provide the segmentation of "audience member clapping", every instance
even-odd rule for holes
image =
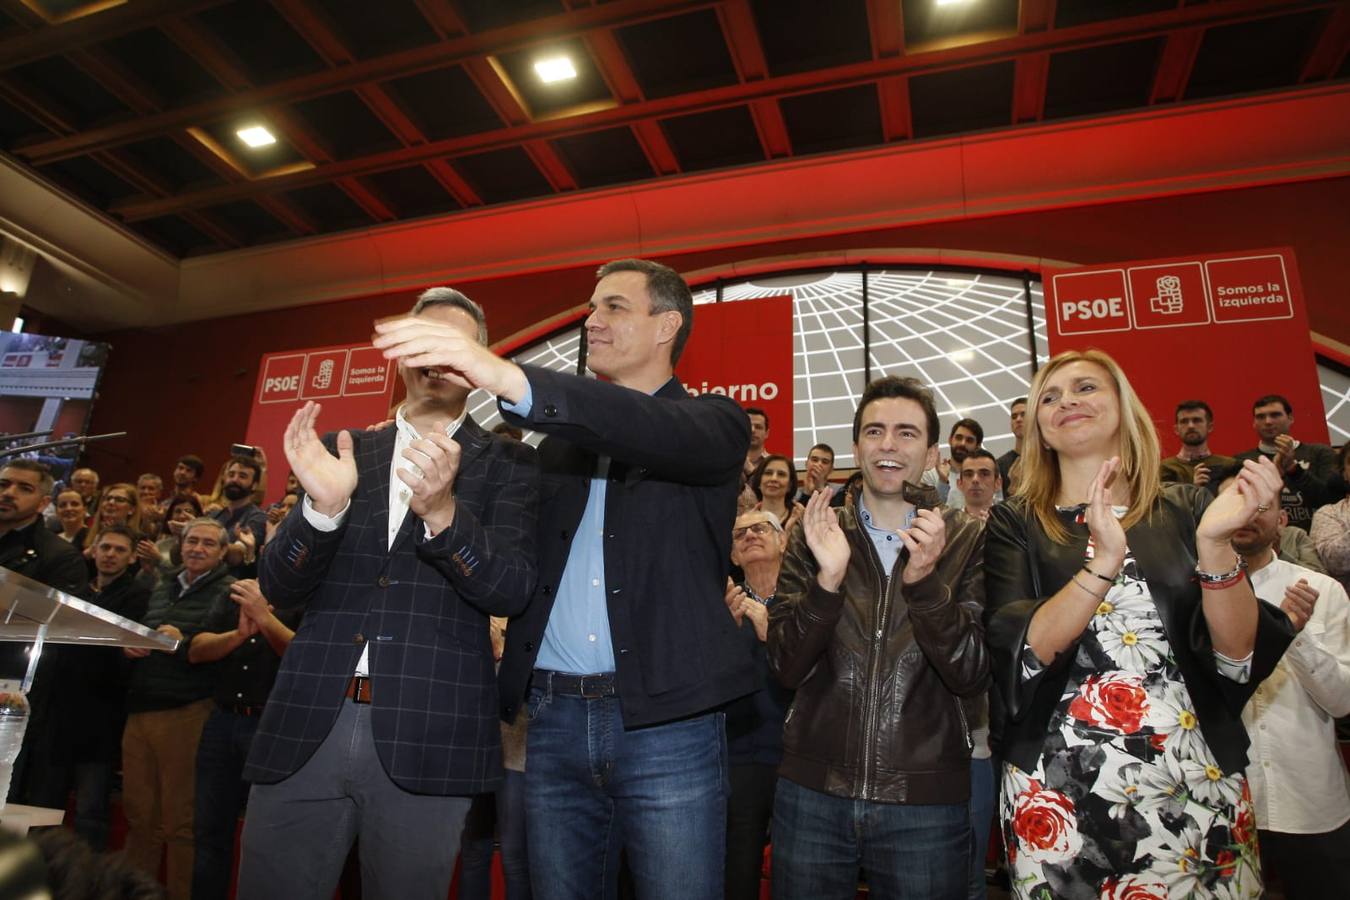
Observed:
[[[772,513],[787,532],[798,522],[805,509],[803,505],[792,500],[797,495],[798,479],[793,462],[786,456],[774,454],[763,458],[750,476],[749,486],[757,501],[756,508]]]
[[[1350,590],[1350,496],[1335,503],[1323,506],[1314,513],[1311,529],[1312,541],[1328,573],[1339,580],[1341,584]],[[1340,448],[1337,459],[1337,468],[1346,481],[1350,484],[1350,441]]]

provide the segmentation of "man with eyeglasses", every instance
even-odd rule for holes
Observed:
[[[760,875],[772,812],[777,769],[782,757],[782,730],[792,692],[781,686],[769,673],[765,649],[769,609],[773,602],[787,537],[776,515],[759,509],[740,514],[733,528],[732,560],[745,574],[740,584],[727,580],[726,605],[739,628],[738,637],[754,665],[756,692],[729,705],[726,714],[730,792],[728,796],[725,900],[756,900],[760,895]]]

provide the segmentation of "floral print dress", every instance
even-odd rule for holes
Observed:
[[[1035,900],[1149,900],[1165,898],[1254,898],[1262,895],[1255,822],[1245,776],[1223,774],[1202,736],[1188,692],[1178,670],[1159,615],[1134,558],[1128,555],[1124,568],[1098,608],[1078,646],[1066,689],[1051,719],[1041,757],[1033,772],[1004,764],[1000,816],[1007,848],[1014,897]]]

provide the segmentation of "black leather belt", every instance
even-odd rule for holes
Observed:
[[[588,699],[598,699],[617,695],[614,673],[604,673],[584,675],[577,675],[557,672],[549,670],[536,669],[533,673],[533,685],[556,694],[578,696]]]

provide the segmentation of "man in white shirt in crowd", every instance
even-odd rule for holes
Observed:
[[[1284,609],[1298,634],[1272,675],[1262,683],[1242,713],[1251,741],[1250,764],[1247,770],[1263,857],[1272,862],[1288,899],[1350,897],[1350,778],[1335,741],[1335,719],[1350,712],[1350,598],[1333,578],[1279,559],[1275,551],[1278,540],[1280,508],[1273,505],[1233,535],[1232,545],[1245,561],[1256,597]]]

